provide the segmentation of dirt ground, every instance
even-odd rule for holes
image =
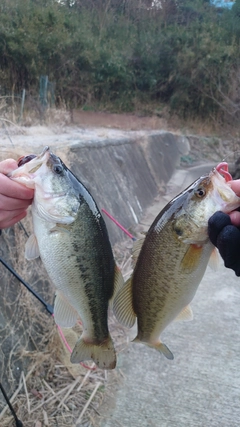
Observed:
[[[239,134],[239,130],[237,126],[222,126],[218,123],[211,122],[206,120],[201,121],[193,119],[184,120],[165,111],[163,115],[157,114],[145,115],[141,113],[133,113],[117,114],[105,112],[100,112],[77,110],[72,110],[65,122],[82,126],[83,127],[102,127],[119,129],[124,130],[149,130],[164,129],[165,131],[169,131],[186,134],[195,134],[203,136],[219,136],[230,139],[232,137],[236,138]],[[53,120],[59,113],[53,114]]]
[[[71,117],[73,124],[78,124],[84,127],[103,127],[119,129],[124,130],[147,130],[166,129],[168,126],[166,119],[156,116],[147,117],[134,114],[114,114],[102,112],[83,111],[79,110],[73,110],[71,113]]]
[[[136,132],[142,135],[147,131],[161,130],[188,136],[190,144],[190,150],[189,154],[181,159],[181,167],[187,168],[206,161],[214,161],[218,162],[224,159],[230,162],[235,161],[240,157],[240,140],[237,127],[223,128],[217,124],[192,120],[184,121],[176,117],[165,115],[167,117],[161,117],[157,115],[145,116],[141,114],[115,114],[104,112],[100,112],[77,110],[68,111],[64,110],[51,109],[45,113],[45,120],[41,121],[28,115],[24,118],[21,126],[11,123],[11,117],[0,117],[0,137],[2,141],[1,146],[2,158],[4,158],[4,152],[14,150],[14,146],[26,141],[24,137],[32,136],[31,145],[38,145],[45,142],[48,144],[48,137],[51,138],[51,144],[61,144],[61,140],[65,143],[67,137],[78,133],[78,137],[83,139],[89,135],[108,138],[119,135],[123,135],[129,132]],[[51,137],[55,135],[57,136],[54,142]]]

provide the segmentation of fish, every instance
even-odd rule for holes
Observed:
[[[208,236],[208,219],[218,210],[228,213],[240,206],[240,199],[233,191],[227,182],[229,178],[222,164],[207,174],[199,178],[182,192],[171,200],[156,217],[146,234],[145,238],[139,240],[133,250],[133,260],[135,265],[131,276],[117,294],[113,304],[113,312],[118,321],[125,326],[131,328],[137,319],[137,335],[133,342],[145,344],[157,350],[170,360],[174,358],[173,354],[167,346],[160,340],[160,335],[171,322],[179,320],[192,320],[193,314],[190,303],[194,297],[208,264],[216,268],[218,259],[217,249],[211,243]]]
[[[83,325],[83,332],[72,352],[70,360],[73,364],[92,359],[100,369],[114,369],[116,365],[116,353],[113,342],[108,329],[108,308],[112,301],[116,292],[124,283],[121,272],[115,262],[105,222],[95,201],[87,189],[80,181],[67,167],[60,158],[51,152],[49,146],[45,148],[38,156],[33,155],[20,158],[19,167],[9,174],[10,178],[30,188],[34,188],[34,196],[32,207],[33,228],[34,232],[29,238],[25,247],[25,257],[30,260],[40,256],[50,279],[56,288],[56,294],[54,304],[54,317],[56,324],[62,327],[73,327],[79,317]]]

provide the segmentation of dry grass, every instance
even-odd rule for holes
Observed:
[[[25,427],[58,426],[58,427],[89,426],[96,426],[95,418],[99,418],[98,408],[102,402],[108,382],[109,372],[98,369],[93,363],[85,364],[89,369],[80,365],[72,365],[70,362],[70,356],[58,334],[56,327],[52,324],[49,332],[49,336],[44,338],[48,343],[45,351],[27,351],[22,349],[20,358],[25,359],[30,359],[26,375],[22,370],[17,388],[12,396],[11,401],[19,419],[22,421]],[[118,353],[126,344],[127,339],[123,328],[118,328],[112,316],[109,321],[111,333]],[[8,427],[15,426],[13,418],[6,404],[2,409],[0,415],[0,423],[1,427]],[[67,340],[71,344],[71,337],[75,341],[80,335],[71,330],[65,331]],[[116,382],[119,374],[117,371],[114,373],[110,372],[112,382],[114,374]]]
[[[12,403],[19,418],[23,423],[25,427],[42,426],[56,426],[60,427],[80,425],[83,426],[91,426],[94,413],[101,402],[107,378],[104,371],[94,370],[86,370],[86,373],[79,374],[76,379],[73,379],[64,365],[57,363],[53,364],[54,360],[52,354],[42,356],[38,355],[36,362],[25,377],[23,371],[21,374],[18,388],[12,397]],[[13,418],[9,413],[6,406],[0,414],[1,427],[7,427],[14,426]]]
[[[0,123],[4,126],[11,127],[11,135],[14,131],[14,128],[20,130],[20,126],[35,126],[40,124],[51,125],[57,125],[61,127],[71,124],[71,115],[69,111],[68,112],[66,106],[63,102],[60,108],[44,108],[38,100],[30,96],[26,98],[23,110],[21,114],[21,99],[8,96],[0,96]]]

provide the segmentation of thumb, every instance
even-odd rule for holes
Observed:
[[[0,173],[6,175],[15,169],[19,168],[18,167],[18,163],[13,159],[7,159],[1,162],[0,163]]]

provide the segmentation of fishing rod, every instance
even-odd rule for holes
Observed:
[[[48,312],[52,315],[53,313],[53,307],[52,305],[45,302],[44,300],[37,292],[33,290],[31,286],[19,276],[17,272],[5,261],[0,256],[0,262],[17,278],[34,296],[36,298],[40,301]]]
[[[18,418],[15,412],[7,395],[4,388],[3,387],[1,381],[0,383],[0,389],[12,414],[14,418],[16,425],[16,427],[24,427],[23,424]]]

